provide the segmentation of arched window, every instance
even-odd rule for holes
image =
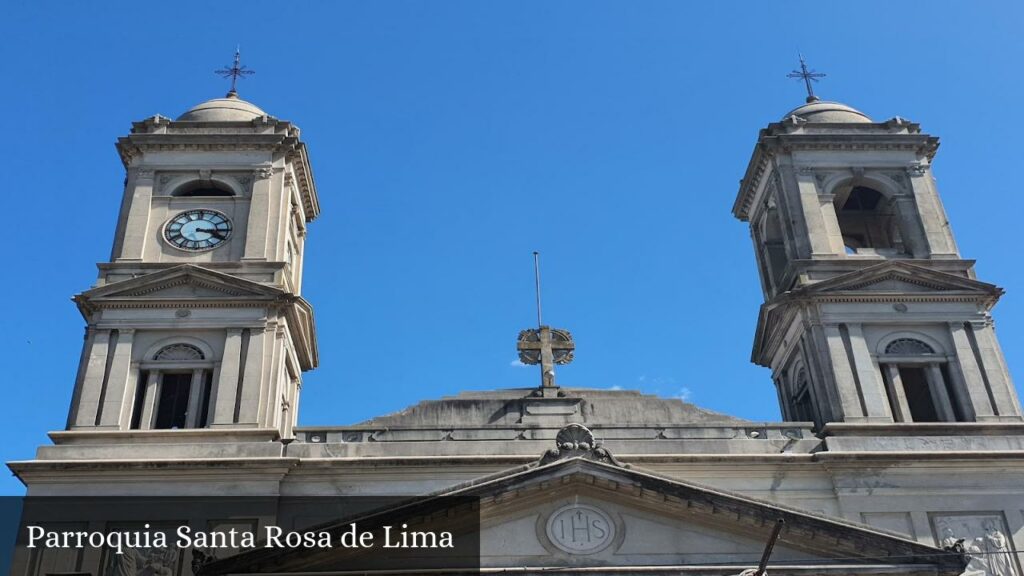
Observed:
[[[153,359],[157,361],[177,361],[200,360],[205,359],[202,351],[198,347],[188,344],[180,343],[163,347],[157,353]]]
[[[780,215],[774,202],[770,202],[765,209],[759,229],[761,248],[760,259],[763,267],[766,283],[774,287],[778,292],[786,289],[782,285],[788,260],[786,250],[784,233]]]
[[[142,363],[132,419],[132,429],[179,429],[204,427],[208,424],[210,395],[212,387],[213,361],[199,345],[187,342],[174,342],[161,347],[146,361]]]
[[[837,192],[835,199],[836,215],[847,254],[901,255],[905,253],[901,232],[899,228],[899,220],[895,205],[892,201],[876,189],[862,185],[858,185]]]
[[[791,396],[790,400],[792,408],[792,416],[796,421],[817,423],[815,412],[810,394],[810,381],[805,369],[801,366],[792,381],[791,386]]]
[[[911,338],[898,338],[893,340],[886,346],[885,351],[886,354],[905,356],[914,356],[931,354],[935,353],[934,349],[927,344],[919,340]]]
[[[234,196],[233,190],[226,185],[216,181],[210,180],[198,180],[178,186],[173,192],[171,196],[182,197],[199,197],[222,196]]]
[[[886,385],[891,408],[896,422],[939,422],[964,420],[965,409],[952,399],[957,398],[952,392],[948,375],[945,356],[937,354],[935,346],[912,336],[900,336],[889,340],[884,347],[884,351],[878,358]]]

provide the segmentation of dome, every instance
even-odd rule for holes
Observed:
[[[828,101],[813,100],[787,113],[784,117],[796,116],[811,123],[869,123],[873,122],[867,115],[853,108],[841,103]]]
[[[177,118],[177,121],[210,122],[249,121],[256,118],[267,115],[264,111],[252,104],[239,98],[233,91],[223,98],[212,99],[195,106]]]

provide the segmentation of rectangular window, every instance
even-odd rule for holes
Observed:
[[[157,414],[154,428],[161,429],[185,428],[186,424],[188,403],[191,385],[192,373],[162,373],[157,402]]]
[[[941,421],[938,415],[938,411],[934,404],[924,368],[920,367],[900,366],[898,369],[912,418],[914,422],[937,422]]]

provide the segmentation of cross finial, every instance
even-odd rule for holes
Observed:
[[[795,70],[786,75],[789,78],[799,78],[804,81],[807,93],[806,101],[809,103],[820,99],[814,95],[812,82],[817,82],[818,78],[825,77],[826,74],[817,72],[813,70],[809,70],[803,55],[798,53],[800,62],[800,71]]]
[[[554,366],[567,364],[572,361],[575,346],[570,333],[566,330],[554,328],[543,324],[541,313],[539,258],[539,252],[534,252],[535,281],[538,328],[521,331],[518,338],[517,347],[521,364],[541,365],[541,384],[540,391],[543,396],[556,396],[558,388],[555,382]]]
[[[240,64],[240,47],[236,47],[233,65],[229,69],[226,65],[223,69],[215,70],[215,73],[225,78],[231,78],[231,88],[225,97],[232,98],[237,98],[238,96],[236,88],[237,80],[256,73],[252,70],[248,70],[246,66]]]

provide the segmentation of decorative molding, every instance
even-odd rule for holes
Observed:
[[[268,179],[272,177],[274,173],[274,169],[271,167],[265,167],[257,169],[253,173],[254,177],[259,180]]]
[[[927,171],[929,165],[922,163],[918,162],[906,167],[906,174],[912,177],[915,176],[923,176]]]
[[[590,430],[581,424],[570,423],[559,431],[555,440],[556,447],[548,450],[544,453],[539,461],[539,465],[543,465],[560,460],[574,458],[581,458],[613,465],[624,468],[629,466],[620,462],[605,449],[601,445]]]
[[[242,296],[248,293],[236,290],[230,290],[221,285],[200,281],[191,276],[182,276],[182,277],[163,283],[157,284],[132,292],[125,294],[125,296],[142,296],[157,291],[173,287],[184,285],[192,285],[196,287],[209,289],[224,293],[229,296]]]

